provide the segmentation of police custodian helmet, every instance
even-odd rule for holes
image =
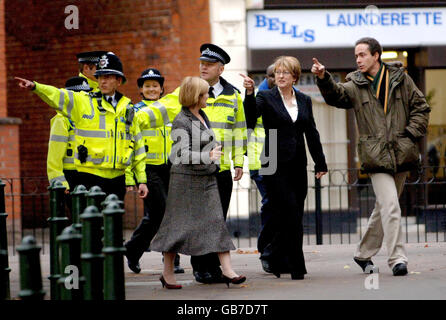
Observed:
[[[139,87],[141,88],[146,80],[154,80],[158,82],[162,88],[164,83],[164,78],[161,74],[160,71],[154,68],[148,68],[142,72],[141,77],[137,79],[138,88]]]
[[[69,79],[68,79],[65,84],[65,89],[77,92],[81,91],[85,91],[87,92],[92,90],[92,89],[89,85],[86,79],[82,77],[73,77]]]
[[[123,70],[123,66],[118,56],[117,56],[112,52],[107,52],[107,53],[101,56],[98,63],[98,67],[96,72],[95,73],[95,77],[97,78],[102,75],[114,74],[119,76],[123,79],[123,83],[127,82],[126,81],[126,77],[124,75]]]

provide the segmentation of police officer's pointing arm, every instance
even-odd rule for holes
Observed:
[[[86,113],[88,112],[82,108],[86,105],[89,106],[89,104],[78,103],[83,99],[88,99],[88,95],[84,92],[75,92],[64,89],[59,89],[53,86],[42,84],[18,77],[14,77],[18,82],[19,87],[24,89],[31,90],[35,93],[45,102],[51,107],[55,109],[63,115],[71,119],[76,122],[82,114]]]

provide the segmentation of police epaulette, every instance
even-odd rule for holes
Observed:
[[[102,97],[102,93],[100,92],[89,92],[88,94],[93,98],[95,98]]]
[[[140,110],[142,108],[146,106],[146,104],[142,101],[138,102],[137,104],[133,105],[134,110],[135,112]]]
[[[96,99],[97,101],[98,106],[98,110],[103,113],[103,112],[107,111],[102,107],[102,93],[100,92],[89,92],[89,94],[91,97]]]

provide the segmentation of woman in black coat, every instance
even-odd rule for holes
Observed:
[[[303,242],[303,228],[302,221],[305,201],[308,186],[307,175],[307,162],[304,135],[306,139],[310,153],[315,163],[315,172],[318,179],[328,171],[320,140],[312,112],[311,98],[292,87],[299,79],[301,71],[300,63],[296,58],[288,56],[281,56],[276,59],[274,70],[276,87],[258,93],[254,104],[254,96],[249,94],[249,78],[245,78],[245,85],[247,92],[246,114],[249,127],[258,117],[262,116],[266,137],[264,148],[261,159],[267,194],[270,200],[267,205],[272,213],[270,220],[266,223],[259,238],[262,242],[268,237],[268,243],[261,254],[261,259],[278,278],[281,273],[291,273],[291,279],[302,279],[307,272],[302,248]]]

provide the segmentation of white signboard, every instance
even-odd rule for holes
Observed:
[[[367,36],[376,38],[383,46],[413,46],[446,45],[446,8],[391,8],[379,9],[373,5],[363,9],[298,10],[257,10],[249,11],[247,19],[248,37],[248,45],[249,49],[290,48],[332,47],[353,47],[357,39]]]

